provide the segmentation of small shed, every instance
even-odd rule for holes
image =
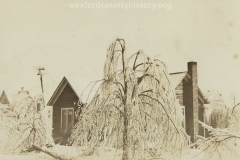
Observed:
[[[81,95],[83,91],[91,81],[89,79],[79,78],[62,77],[64,78],[62,80],[54,92],[47,104],[48,106],[52,106],[52,126],[53,130],[52,134],[54,139],[62,139],[62,143],[60,144],[65,144],[67,143],[67,139],[71,134],[74,126],[77,121],[77,118],[75,114],[78,108],[78,103],[81,98],[82,101],[82,97]]]

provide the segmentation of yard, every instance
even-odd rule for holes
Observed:
[[[91,156],[78,156],[78,153],[82,154],[80,153],[82,152],[77,152],[76,148],[68,146],[64,146],[57,145],[53,146],[50,150],[55,152],[59,154],[60,155],[64,155],[71,158],[71,159],[80,160],[120,160],[121,158],[121,152],[120,150],[116,151],[115,149],[99,149],[97,153]],[[33,151],[31,152],[19,154],[1,154],[0,152],[0,159],[3,160],[54,160],[56,159],[42,152],[38,151]],[[195,156],[202,151],[195,149],[191,149],[183,153],[182,157],[177,158],[177,160],[200,160],[204,159],[202,154]],[[223,159],[239,160],[239,158],[234,158],[233,155],[228,154],[224,154],[224,157],[220,157]],[[212,159],[219,159],[219,156],[214,156],[216,157],[212,157]],[[239,147],[235,148],[235,149],[240,151]],[[162,159],[160,158],[154,158],[157,159]]]

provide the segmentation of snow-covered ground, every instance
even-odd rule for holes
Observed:
[[[53,147],[50,150],[55,152],[59,155],[63,155],[69,158],[76,160],[121,160],[121,152],[120,150],[112,149],[99,149],[98,152],[91,156],[79,156],[80,153],[81,155],[81,148],[80,150],[70,146],[63,146],[57,145]],[[0,160],[54,160],[56,159],[42,152],[33,151],[29,153],[15,154],[4,154],[0,153]],[[176,160],[202,160],[203,158],[203,154],[201,154],[197,156],[196,155],[201,152],[200,150],[196,149],[190,149],[182,154],[182,157],[176,158]],[[240,160],[240,158],[237,158],[232,155],[228,154],[222,154],[224,155],[220,158],[223,160]],[[217,159],[221,159],[216,155],[212,157],[213,160]],[[151,159],[150,157],[149,160]]]
[[[57,146],[56,144],[56,146],[51,149],[51,150],[56,152],[60,155],[64,155],[70,158],[76,157],[74,158],[77,160],[120,160],[121,158],[121,151],[117,151],[114,149],[103,149],[98,151],[98,153],[91,156],[87,156],[81,157],[83,156],[77,156],[79,155],[79,151],[76,151],[73,147],[65,146]],[[54,158],[46,154],[47,153],[32,151],[34,152],[29,153],[17,154],[0,154],[0,159],[3,160],[54,160]],[[191,158],[199,152],[198,150],[192,150],[189,152],[184,154],[181,159],[184,160],[200,160],[202,156],[197,157],[193,158]]]
[[[0,159],[3,160],[53,160],[55,159],[50,156],[44,153],[28,153],[26,154],[0,154]]]
[[[81,154],[81,149],[79,150],[78,148],[78,150],[73,147],[67,146],[63,146],[57,145],[53,147],[50,150],[55,152],[59,154],[57,155],[63,155],[66,157],[73,159],[73,158],[77,160],[92,160],[96,159],[97,160],[120,160],[121,158],[121,154],[120,152],[113,149],[100,151],[97,153],[91,156],[85,156],[83,157],[78,155]],[[29,153],[15,154],[6,154],[0,153],[0,160],[55,160],[55,158],[51,157],[52,156],[45,154],[47,153],[33,151]]]

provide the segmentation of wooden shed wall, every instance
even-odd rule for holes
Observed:
[[[75,93],[69,85],[68,83],[57,100],[53,106],[53,134],[54,138],[61,137],[62,135],[60,134],[61,116],[61,108],[74,108],[74,113],[77,109],[77,105],[78,99],[79,99]],[[77,121],[75,117],[74,118],[74,124]],[[75,104],[74,106],[74,102],[76,102]]]

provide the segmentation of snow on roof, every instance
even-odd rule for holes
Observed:
[[[92,98],[93,95],[96,91],[98,87],[99,83],[98,82],[95,86],[94,84],[95,84],[97,80],[92,79],[88,78],[78,77],[66,77],[66,78],[69,82],[72,87],[72,88],[76,93],[80,99],[81,101],[86,102],[87,100],[87,99]],[[89,98],[88,97],[89,95]]]
[[[170,73],[169,78],[172,88],[175,89],[187,74],[187,72],[178,72],[176,73]]]

